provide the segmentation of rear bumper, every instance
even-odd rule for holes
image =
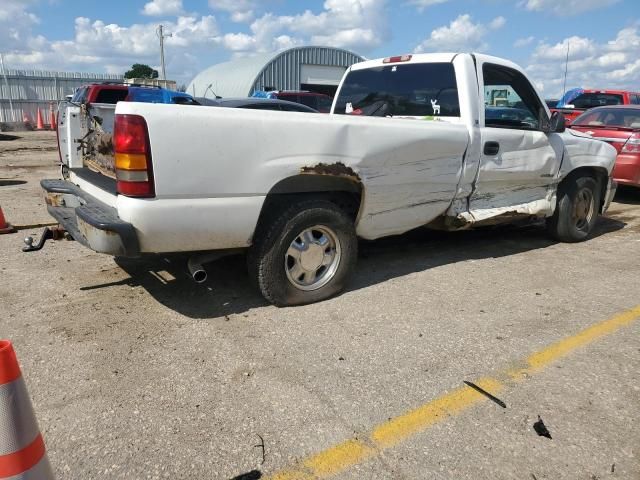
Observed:
[[[133,257],[140,257],[140,248],[138,238],[134,227],[129,223],[123,221],[118,217],[116,209],[105,204],[82,190],[72,183],[62,180],[42,180],[41,185],[44,191],[48,211],[76,241],[99,253],[104,253],[116,256]]]

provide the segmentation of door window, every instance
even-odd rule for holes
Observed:
[[[544,110],[541,102],[533,87],[524,75],[516,70],[502,66],[491,64],[484,64],[483,69],[484,82],[485,126],[496,128],[508,128],[530,130],[540,130],[540,112]]]

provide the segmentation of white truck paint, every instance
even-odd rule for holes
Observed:
[[[555,133],[542,125],[549,120],[550,112],[533,86],[528,100],[541,108],[538,128],[502,127],[485,118],[493,107],[485,105],[485,64],[496,75],[523,75],[514,80],[527,83],[525,73],[514,63],[484,55],[458,54],[424,54],[401,61],[372,60],[352,66],[345,74],[330,115],[175,105],[120,102],[115,109],[115,115],[139,115],[147,121],[156,197],[148,199],[130,198],[102,186],[83,173],[86,168],[79,142],[92,126],[83,107],[69,106],[62,117],[60,149],[68,181],[116,212],[119,219],[133,226],[142,253],[214,250],[251,247],[266,198],[282,180],[310,175],[337,176],[358,184],[363,191],[355,223],[357,235],[368,240],[401,233],[422,226],[436,223],[439,228],[459,229],[485,223],[499,223],[520,216],[551,217],[556,209],[559,184],[577,168],[600,172],[603,191],[599,211],[606,209],[614,191],[610,177],[615,160],[615,149],[605,143],[567,131]],[[394,71],[418,64],[452,64],[455,75],[460,115],[425,120],[422,116],[378,117],[336,114],[339,101],[352,72]],[[108,132],[113,106],[99,106],[100,127]],[[491,153],[486,146],[492,142],[499,144],[499,152]],[[418,100],[441,107],[433,98]]]

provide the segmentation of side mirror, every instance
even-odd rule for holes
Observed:
[[[563,114],[559,112],[554,112],[551,117],[549,122],[550,132],[557,133],[563,133],[566,129],[566,120]]]

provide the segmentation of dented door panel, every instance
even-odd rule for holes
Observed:
[[[490,128],[482,128],[482,144],[491,141],[497,142],[500,146],[499,154],[493,156],[482,154],[480,166],[475,188],[470,200],[472,214],[479,215],[478,211],[531,203],[550,198],[549,194],[556,182],[556,177],[562,156],[562,145],[558,142],[551,142],[548,135],[539,131],[532,131]],[[538,215],[546,214],[549,208],[544,202],[535,204],[543,207],[542,211],[530,213]]]

